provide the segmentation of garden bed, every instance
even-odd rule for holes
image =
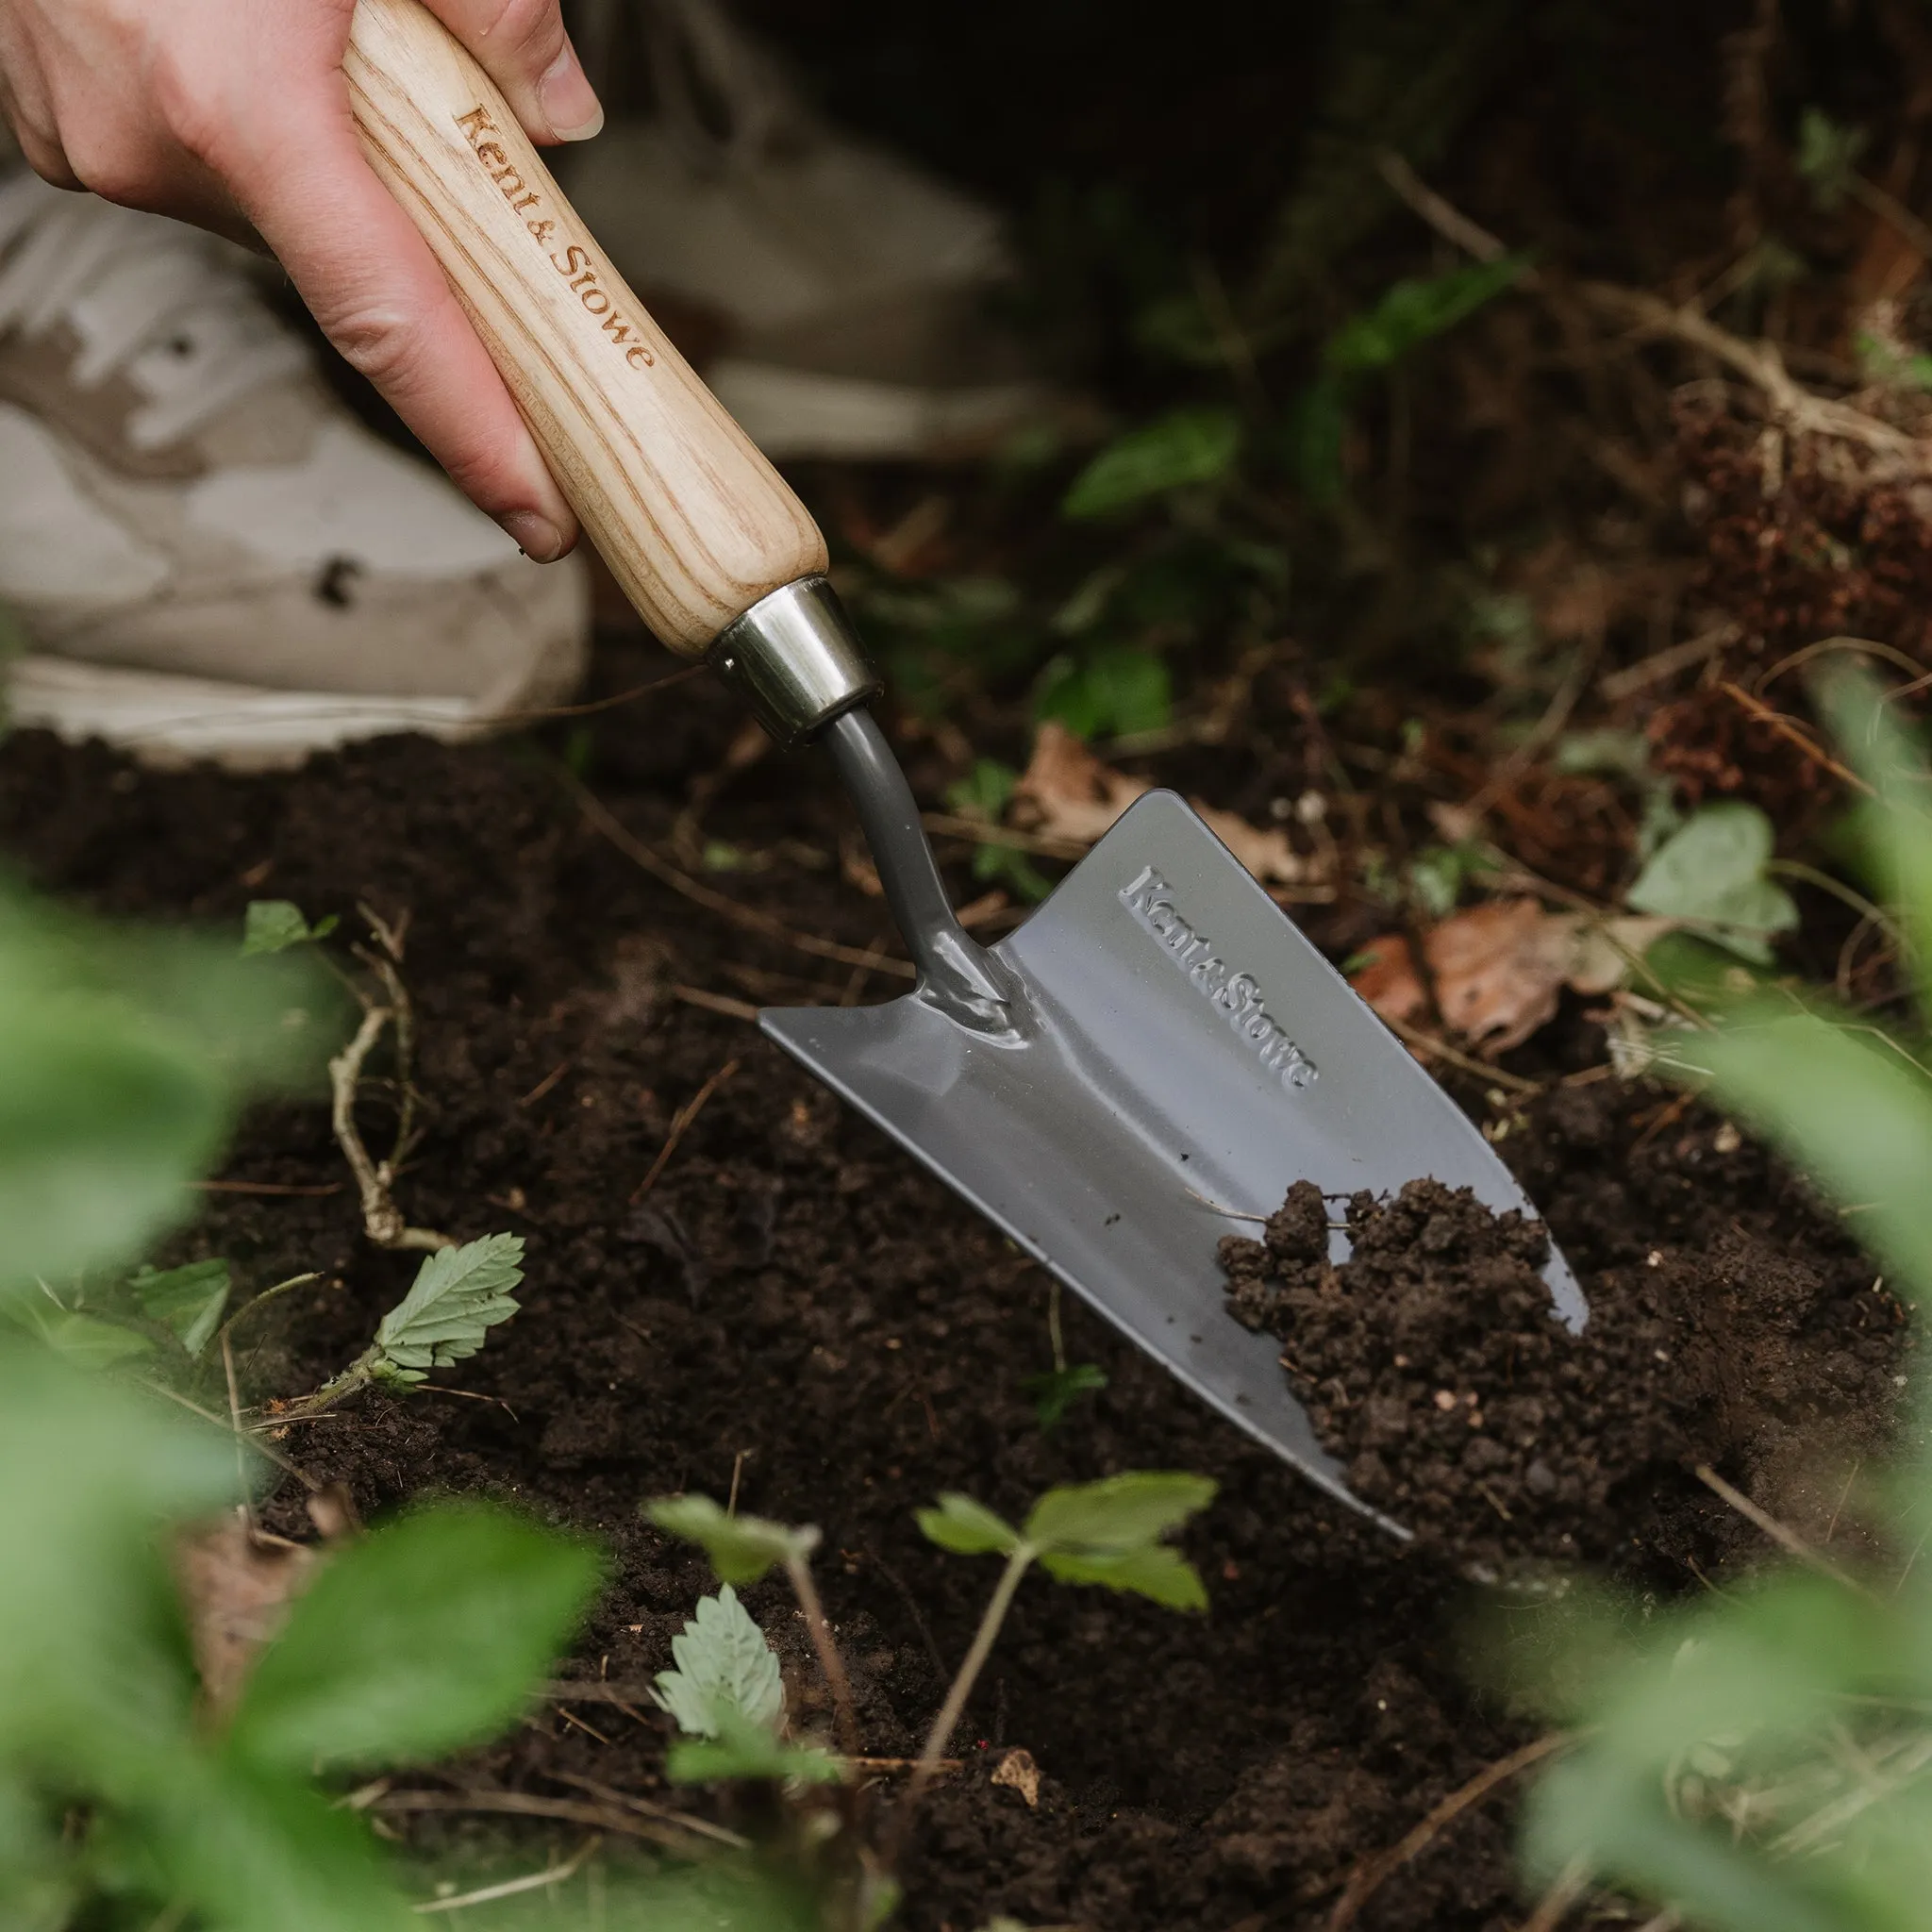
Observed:
[[[671,889],[595,828],[550,751],[384,741],[275,777],[143,774],[116,757],[21,734],[0,766],[0,848],[38,884],[112,914],[226,924],[264,895],[354,922],[358,901],[407,925],[405,974],[417,1007],[426,1138],[397,1190],[413,1220],[464,1239],[510,1230],[529,1243],[524,1313],[444,1382],[402,1400],[373,1394],[288,1430],[279,1451],[369,1518],[425,1492],[490,1493],[598,1535],[613,1552],[610,1586],[566,1675],[596,1681],[475,1758],[413,1780],[450,1792],[658,1792],[668,1721],[608,1690],[647,1681],[708,1579],[702,1560],[639,1520],[641,1498],[688,1487],[825,1530],[822,1585],[856,1674],[869,1755],[914,1751],[976,1616],[986,1577],[922,1541],[911,1511],[949,1486],[1010,1512],[1048,1484],[1140,1467],[1198,1470],[1224,1487],[1186,1542],[1213,1596],[1206,1618],[1042,1583],[1025,1590],[960,1736],[964,1768],[936,1791],[908,1860],[908,1924],[969,1932],[1001,1910],[1031,1924],[1266,1932],[1329,1924],[1347,1883],[1478,1774],[1535,1740],[1535,1727],[1477,1691],[1457,1641],[1474,1595],[1445,1553],[1390,1545],[1196,1404],[1077,1305],[1064,1311],[1068,1351],[1109,1378],[1044,1435],[1022,1384],[1052,1364],[1045,1275],[763,1041],[740,1012],[750,1001],[886,997],[898,983],[826,961]],[[1643,1444],[1627,1469],[1599,1470],[1592,1551],[1642,1591],[1675,1597],[1763,1557],[1763,1535],[1692,1473],[1700,1461],[1822,1546],[1849,1534],[1839,1506],[1858,1458],[1882,1445],[1903,1329],[1840,1219],[1736,1133],[1662,1091],[1602,1076],[1593,1029],[1573,1014],[1501,1109],[1469,1091],[1591,1294],[1643,1320],[1685,1371],[1610,1441]],[[253,1115],[179,1256],[226,1255],[248,1289],[320,1270],[245,1345],[241,1366],[251,1400],[302,1395],[353,1357],[414,1265],[368,1246],[321,1098]],[[719,791],[702,832],[731,862],[699,882],[811,939],[861,952],[885,938],[884,914],[840,866],[842,814],[823,771],[770,758]],[[601,715],[575,755],[601,803],[664,863],[694,782],[719,772],[737,723],[720,695],[694,682]],[[1375,1889],[1356,1923],[1387,1928],[1502,1925],[1519,1915],[1506,1779]],[[771,1583],[753,1591],[809,1710],[815,1683],[787,1598]],[[1248,758],[1292,760],[1297,723],[1262,710]],[[1044,1774],[1036,1808],[990,1774],[1015,1745]],[[601,665],[607,690],[671,668],[622,641]],[[425,1840],[503,1828],[483,1816],[389,1821]],[[729,1066],[648,1188],[677,1112]],[[301,1488],[289,1484],[268,1521],[308,1537]],[[1337,952],[1355,940],[1318,908],[1308,928]]]

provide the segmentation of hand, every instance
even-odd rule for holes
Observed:
[[[385,396],[464,491],[540,561],[563,556],[576,541],[576,523],[513,403],[425,244],[360,157],[342,73],[355,0],[0,0],[0,104],[33,168],[51,182],[237,236],[258,235],[280,259],[331,341]],[[589,138],[602,125],[602,109],[568,40],[557,0],[425,0],[495,78],[530,136],[544,144]]]

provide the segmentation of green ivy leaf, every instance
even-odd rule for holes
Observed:
[[[916,1511],[917,1525],[928,1540],[946,1551],[960,1555],[1009,1554],[1020,1546],[1021,1536],[1005,1522],[973,1499],[959,1492],[943,1492],[935,1507]]]
[[[1757,808],[1735,800],[1703,806],[1652,855],[1626,898],[1631,909],[1690,923],[1740,957],[1763,965],[1771,962],[1769,937],[1797,925],[1799,913],[1788,891],[1766,876],[1765,869],[1773,852],[1774,831],[1768,817]]]
[[[171,1329],[190,1356],[197,1358],[216,1330],[231,1293],[231,1274],[226,1259],[213,1258],[159,1273],[145,1265],[128,1281],[129,1291],[142,1314]]]
[[[672,1641],[675,1669],[658,1675],[652,1700],[675,1719],[685,1735],[715,1739],[727,1717],[776,1733],[784,1719],[784,1694],[779,1661],[759,1627],[743,1607],[728,1582],[712,1597],[702,1598],[681,1635]]]
[[[728,1713],[720,1713],[720,1736],[715,1740],[680,1739],[673,1743],[666,1756],[666,1775],[673,1783],[691,1784],[742,1780],[797,1781],[807,1783],[836,1783],[844,1776],[841,1762],[825,1750],[785,1743],[773,1731]]]
[[[524,1239],[514,1235],[496,1235],[426,1256],[406,1298],[384,1318],[377,1330],[370,1373],[378,1379],[407,1384],[422,1382],[429,1369],[444,1367],[475,1355],[485,1343],[488,1329],[516,1313],[520,1306],[508,1292],[523,1280]]]
[[[1185,1473],[1131,1472],[1087,1484],[1051,1489],[1036,1503],[1024,1528],[1024,1539],[1045,1551],[1079,1556],[1113,1554],[1147,1547],[1209,1504],[1219,1487],[1210,1479]]]
[[[1242,439],[1240,421],[1231,410],[1212,406],[1181,408],[1127,432],[1097,453],[1075,478],[1062,501],[1062,513],[1077,521],[1104,517],[1184,488],[1217,482],[1233,469]]]
[[[277,954],[302,944],[321,941],[336,929],[340,922],[336,915],[327,915],[311,925],[295,904],[286,900],[251,901],[245,910],[242,957]]]
[[[1078,1396],[1106,1389],[1108,1377],[1096,1364],[1081,1363],[1030,1376],[1022,1384],[1024,1392],[1033,1401],[1041,1432],[1050,1432],[1063,1418]]]
[[[758,1517],[730,1515],[708,1496],[694,1493],[657,1499],[644,1506],[644,1515],[661,1529],[702,1546],[723,1583],[742,1586],[756,1582],[774,1568],[807,1559],[820,1543],[820,1531],[814,1526],[791,1527]]]
[[[440,1504],[379,1527],[326,1563],[255,1667],[228,1732],[228,1749],[252,1763],[304,1773],[313,1766],[369,1766],[443,1755],[480,1741],[512,1720],[563,1647],[599,1585],[601,1562],[590,1547],[486,1505]]]

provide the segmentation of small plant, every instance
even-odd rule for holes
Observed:
[[[475,1355],[483,1347],[490,1328],[510,1318],[521,1307],[509,1292],[523,1281],[524,1240],[513,1235],[492,1235],[461,1246],[445,1248],[425,1257],[407,1297],[383,1318],[372,1345],[349,1368],[295,1408],[312,1414],[372,1384],[405,1389],[423,1382],[432,1369],[446,1367]]]
[[[912,1814],[936,1774],[1025,1574],[1037,1563],[1058,1580],[1139,1593],[1174,1609],[1205,1608],[1207,1594],[1196,1571],[1164,1539],[1210,1502],[1216,1485],[1195,1475],[1137,1473],[1050,1491],[1038,1501],[1018,1530],[964,1494],[947,1493],[916,1519],[927,1539],[954,1554],[1003,1556],[1006,1565],[917,1758],[905,1794],[874,1838],[865,1812],[849,1788],[839,1824],[801,1834],[813,1850],[812,1890],[824,1903],[824,1924],[856,1932],[881,1924],[899,1895],[890,1874]],[[774,1722],[761,1637],[729,1588],[783,1567],[807,1622],[838,1715],[844,1759],[858,1756],[857,1719],[848,1677],[808,1568],[820,1532],[732,1514],[703,1495],[686,1495],[649,1502],[644,1512],[658,1526],[702,1546],[726,1588],[704,1602],[673,1650],[679,1669],[658,1678],[659,1700],[689,1734],[713,1724],[717,1741],[687,1741],[674,1747],[673,1774],[677,1777],[808,1781],[847,1776],[841,1758],[787,1744]]]
[[[1079,1396],[1107,1389],[1108,1377],[1093,1363],[1068,1363],[1061,1323],[1060,1285],[1056,1278],[1049,1287],[1048,1327],[1054,1360],[1053,1369],[1026,1378],[1022,1391],[1033,1401],[1041,1433],[1050,1433],[1062,1420]]]

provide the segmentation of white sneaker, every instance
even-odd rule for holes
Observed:
[[[29,646],[8,668],[8,709],[14,723],[125,744],[156,763],[209,756],[235,766],[286,764],[349,739],[405,729],[459,738],[568,694],[581,674],[589,630],[589,575],[576,561],[540,568],[439,475],[365,430],[323,386],[305,345],[261,303],[240,250],[178,224],[51,188],[25,171],[0,180],[0,597]]]
[[[988,294],[1012,272],[996,215],[889,153],[838,136],[810,115],[764,52],[735,27],[714,0],[652,0],[645,12],[658,113],[651,121],[620,123],[561,158],[567,190],[614,262],[673,330],[694,317],[704,377],[758,444],[772,458],[929,458],[979,452],[1056,408],[1054,393],[1031,374],[1023,349],[988,311]]]

